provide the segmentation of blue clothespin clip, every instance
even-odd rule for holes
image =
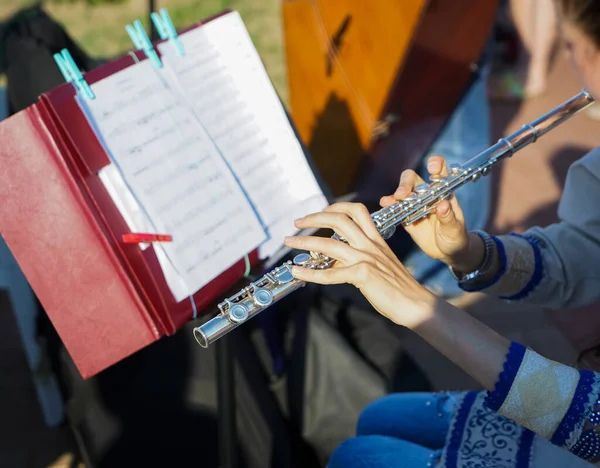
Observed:
[[[145,54],[152,63],[155,68],[162,68],[162,63],[151,42],[142,24],[139,20],[135,20],[134,26],[126,25],[126,30],[132,41],[137,49],[143,50]]]
[[[184,51],[183,46],[180,41],[176,30],[166,9],[162,8],[160,11],[160,15],[155,12],[151,13],[151,18],[161,39],[165,40],[169,39],[176,49],[180,56],[184,56]]]
[[[67,49],[63,49],[60,53],[57,53],[53,56],[62,74],[66,81],[73,84],[78,92],[82,92],[91,100],[95,99],[95,95],[88,83],[85,80],[80,70],[77,66],[70,53]]]

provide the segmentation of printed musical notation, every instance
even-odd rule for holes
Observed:
[[[167,233],[173,235],[173,242],[154,246],[156,251],[162,250],[164,254],[157,255],[174,296],[179,302],[194,293],[266,240],[265,230],[236,179],[209,137],[179,93],[175,91],[162,70],[154,69],[149,61],[143,61],[93,85],[97,99],[80,103],[123,181],[138,203],[139,210],[143,210],[154,232]],[[227,239],[227,248],[223,248],[223,239]],[[112,180],[117,176],[113,170]],[[120,185],[113,180],[113,186]],[[171,265],[163,265],[167,260]]]
[[[194,113],[234,172],[268,229],[271,239],[260,247],[261,258],[268,257],[280,248],[284,237],[294,232],[293,220],[309,213],[323,209],[327,202],[305,158],[303,151],[238,12],[231,12],[200,27],[181,34],[179,38],[186,52],[184,56],[179,56],[168,43],[158,44],[163,60],[165,72],[182,97],[192,108]]]

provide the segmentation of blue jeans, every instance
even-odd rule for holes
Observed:
[[[456,401],[452,393],[439,394],[425,393],[401,393],[387,396],[375,401],[364,409],[360,416],[357,427],[357,437],[345,441],[332,453],[327,468],[392,468],[401,467],[406,468],[435,466],[445,444],[451,418]]]
[[[487,92],[487,79],[489,65],[484,65],[480,74],[453,114],[450,120],[422,162],[417,172],[427,181],[429,176],[426,167],[429,157],[435,155],[443,155],[449,164],[456,163],[461,164],[490,146],[490,113]],[[450,271],[442,262],[432,259],[416,247],[404,260],[405,265],[419,282],[445,297],[453,297],[462,293]],[[467,229],[484,229],[487,223],[490,211],[491,181],[489,177],[484,177],[475,182],[471,182],[456,191],[456,197],[464,213]]]

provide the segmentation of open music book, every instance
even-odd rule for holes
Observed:
[[[97,99],[79,98],[79,103],[111,161],[98,174],[132,232],[171,233],[174,242],[152,245],[171,291],[178,302],[192,295],[258,246],[261,259],[273,257],[282,247],[283,238],[294,233],[294,219],[324,208],[328,203],[307,162],[301,146],[238,13],[231,12],[178,36],[186,53],[181,57],[170,42],[158,44],[164,67],[155,69],[147,59],[91,85]]]
[[[266,268],[286,252],[282,238],[296,232],[292,221],[309,213],[322,210],[328,203],[238,13],[226,11],[192,26],[175,38],[133,51],[81,75],[66,50],[54,56],[67,81],[41,95],[37,102],[0,123],[0,231],[83,377],[90,377],[166,335],[171,335],[191,320],[215,311],[209,306],[219,299],[262,259]],[[141,244],[125,242],[125,236],[137,233],[172,235],[172,242]],[[176,47],[180,40],[184,54]]]

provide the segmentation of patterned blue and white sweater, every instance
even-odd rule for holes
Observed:
[[[531,468],[590,467],[588,460],[596,459],[600,453],[600,374],[586,370],[580,371],[547,359],[517,343],[512,343],[503,370],[493,392],[466,392],[459,395],[453,416],[444,451],[439,466],[446,468]]]
[[[461,394],[454,412],[445,450],[440,463],[442,467],[487,468],[540,468],[592,466],[587,462],[600,448],[600,424],[599,403],[600,374],[591,371],[575,369],[547,359],[514,342],[507,356],[504,368],[493,392],[469,392]],[[511,301],[527,302],[554,309],[576,307],[596,303],[600,298],[600,149],[597,148],[570,167],[558,210],[559,222],[543,228],[535,227],[523,233],[493,237],[501,262],[500,271],[486,283],[471,287],[463,285],[466,291],[479,291]]]

